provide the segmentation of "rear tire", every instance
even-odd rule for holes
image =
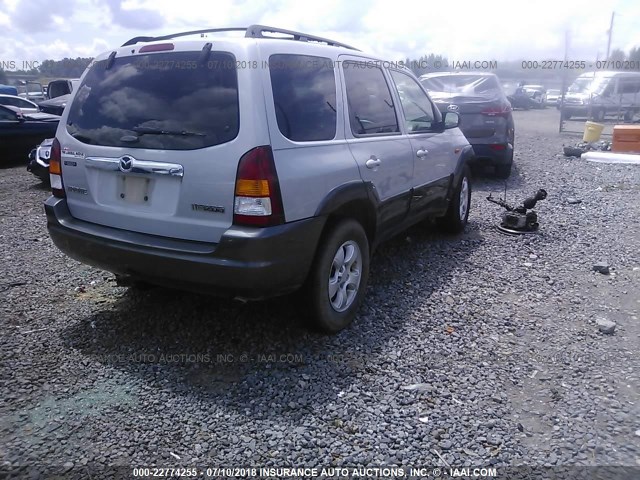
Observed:
[[[510,163],[502,165],[497,165],[495,168],[495,177],[501,179],[507,179],[510,177],[512,169],[512,162],[510,162]]]
[[[437,224],[440,229],[448,233],[459,233],[463,231],[467,223],[471,204],[471,186],[470,169],[466,164],[463,169],[461,177],[456,186],[446,214],[442,217],[436,219]]]
[[[311,318],[315,327],[326,333],[337,333],[351,324],[364,297],[368,280],[370,257],[369,243],[363,227],[356,220],[346,219],[334,225],[322,238],[313,264],[303,291],[303,297],[306,302],[306,307],[311,309]]]
[[[513,151],[512,151],[506,163],[497,165],[495,167],[495,176],[500,179],[508,179],[511,174],[513,163]]]

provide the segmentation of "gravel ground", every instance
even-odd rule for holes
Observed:
[[[508,185],[508,201],[515,202],[544,187],[550,196],[538,205],[542,231],[537,235],[512,238],[495,231],[502,210],[484,199],[491,192],[500,197],[505,183],[484,177],[476,180],[469,226],[461,237],[447,237],[421,225],[385,244],[373,258],[368,295],[354,326],[334,337],[309,332],[290,298],[244,304],[160,289],[137,291],[117,287],[111,275],[68,259],[48,240],[42,203],[49,193],[20,165],[0,170],[0,230],[2,275],[0,279],[0,416],[0,465],[9,466],[54,466],[84,475],[109,465],[199,467],[425,466],[447,463],[453,466],[576,465],[640,465],[640,325],[640,166],[594,164],[560,156],[563,144],[575,144],[576,137],[558,136],[556,110],[516,112],[516,167]],[[614,334],[602,334],[597,322],[605,319],[617,323]],[[593,272],[594,263],[609,262],[610,274]],[[583,203],[567,203],[572,196]]]

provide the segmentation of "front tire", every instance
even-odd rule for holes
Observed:
[[[439,217],[436,221],[440,229],[449,233],[459,233],[463,231],[467,223],[471,204],[471,183],[469,166],[465,165],[462,172],[461,177],[458,182],[446,213],[443,217]]]
[[[331,228],[321,241],[303,293],[307,304],[311,309],[311,316],[315,327],[326,333],[337,333],[351,324],[364,297],[369,273],[369,242],[362,226],[354,220],[348,219],[339,222]]]

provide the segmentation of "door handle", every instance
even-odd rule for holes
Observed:
[[[381,160],[377,158],[369,158],[371,159],[367,160],[365,164],[367,168],[375,170],[377,168],[381,165]]]
[[[417,150],[416,154],[418,158],[422,159],[426,157],[428,155],[429,151],[423,148],[422,148],[418,150]]]

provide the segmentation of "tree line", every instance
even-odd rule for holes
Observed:
[[[11,73],[35,75],[48,78],[79,78],[93,59],[89,57],[78,57],[76,58],[65,58],[61,60],[45,60],[35,68],[26,71],[20,70]],[[448,59],[445,55],[431,53],[423,55],[416,59],[406,58],[403,63],[418,76],[432,72],[454,70],[474,70],[483,69],[474,62],[468,62]],[[496,69],[492,63],[490,70],[501,78],[520,78],[524,79],[531,78],[558,78],[563,76],[563,69],[529,69],[523,68],[523,61],[498,61]],[[609,56],[609,61],[623,61],[636,62],[636,68],[631,70],[640,71],[637,64],[640,64],[640,47],[635,47],[630,50],[628,54],[620,49],[613,50]],[[0,69],[0,83],[5,84],[9,82],[4,71]],[[574,75],[580,73],[579,71],[571,71],[567,73]]]

